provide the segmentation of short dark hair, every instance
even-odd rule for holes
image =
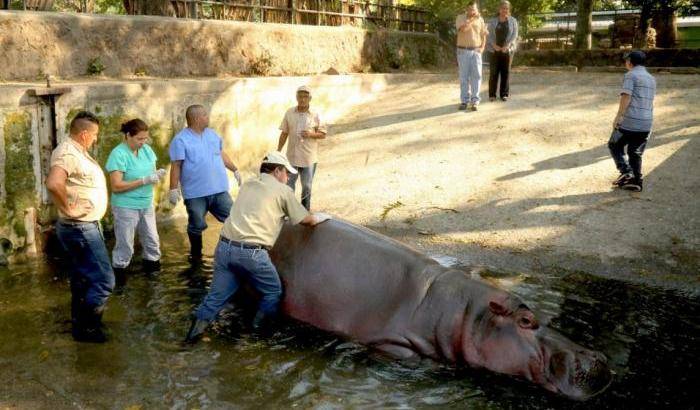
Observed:
[[[265,173],[269,174],[273,173],[276,169],[281,168],[285,168],[285,166],[280,164],[268,163],[262,163],[260,167],[260,174]]]
[[[470,0],[466,5],[466,7],[475,6],[478,8],[478,2],[475,0]]]
[[[144,121],[138,118],[136,118],[126,122],[121,125],[120,131],[125,134],[132,136],[136,135],[141,132],[148,131],[149,127]]]
[[[198,104],[193,104],[195,105],[190,105],[186,110],[186,121],[189,127],[190,124],[191,125],[198,113],[205,110],[205,106]]]
[[[625,54],[623,58],[631,63],[634,66],[641,65],[645,64],[646,56],[644,52],[639,50],[635,50]]]
[[[100,121],[96,115],[88,111],[79,111],[76,115],[71,121],[69,131],[71,135],[76,135],[83,131],[88,129],[91,123],[100,126]]]

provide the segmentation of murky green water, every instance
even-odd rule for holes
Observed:
[[[533,308],[551,320],[550,326],[569,336],[572,340],[606,353],[617,376],[609,391],[585,403],[575,403],[552,395],[539,388],[510,378],[467,369],[456,370],[427,361],[413,367],[389,360],[353,343],[301,325],[288,323],[267,340],[246,334],[242,310],[231,308],[211,333],[211,340],[186,349],[179,345],[186,332],[188,314],[203,297],[211,274],[211,260],[201,268],[192,270],[186,260],[186,238],[178,232],[161,232],[164,252],[164,270],[156,276],[133,273],[123,290],[110,299],[105,317],[112,339],[103,345],[73,343],[69,331],[69,290],[67,276],[55,262],[40,261],[0,269],[0,407],[37,408],[198,408],[479,408],[692,408],[698,405],[700,381],[700,301],[676,294],[578,274],[553,277],[484,273],[524,299]],[[207,236],[209,253],[213,249],[217,229],[210,229]]]

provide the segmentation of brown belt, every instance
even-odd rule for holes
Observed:
[[[228,244],[232,246],[238,247],[246,249],[261,249],[269,251],[270,247],[258,244],[248,243],[231,240],[222,236],[221,235],[220,240],[220,241]]]
[[[458,49],[464,49],[474,51],[472,50],[480,49],[480,47],[467,47],[457,46]]]

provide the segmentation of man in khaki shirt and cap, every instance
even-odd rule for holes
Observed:
[[[198,341],[208,326],[215,318],[229,298],[238,290],[240,277],[245,277],[262,296],[253,323],[253,328],[258,331],[266,320],[276,315],[282,292],[282,285],[275,267],[271,262],[268,251],[274,244],[285,222],[285,217],[289,219],[289,223],[314,226],[328,219],[328,214],[311,214],[297,201],[292,190],[286,185],[289,174],[296,175],[297,171],[280,152],[269,152],[262,161],[259,178],[248,181],[241,186],[238,196],[222,229],[220,240],[215,251],[214,271],[210,290],[204,300],[195,311],[191,326],[185,341],[191,343]]]
[[[457,36],[456,40],[460,85],[460,101],[459,110],[477,111],[477,107],[480,101],[479,95],[482,76],[482,54],[486,45],[486,40],[488,32],[485,22],[480,15],[476,1],[470,1],[467,6],[466,13],[457,16],[456,21]]]
[[[289,109],[286,113],[280,126],[281,133],[279,138],[278,151],[281,151],[287,141],[287,156],[290,162],[298,172],[302,188],[301,203],[309,211],[310,207],[312,183],[318,161],[317,157],[318,151],[318,140],[326,138],[327,131],[321,122],[318,113],[310,110],[311,92],[307,86],[302,86],[297,89],[296,96],[298,105]],[[297,178],[296,173],[289,176],[288,184],[294,191]]]
[[[70,138],[58,145],[52,154],[50,162],[50,171],[45,184],[58,210],[59,218],[56,224],[57,235],[72,263],[70,279],[72,298],[72,335],[75,340],[100,343],[105,341],[106,337],[101,328],[101,319],[105,304],[113,289],[115,279],[99,222],[106,212],[108,199],[105,176],[100,166],[87,151],[97,140],[100,122],[94,114],[82,110],[70,123]]]

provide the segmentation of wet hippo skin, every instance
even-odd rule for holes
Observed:
[[[577,400],[584,400],[604,390],[613,378],[603,355],[580,346],[540,324],[531,310],[517,297],[481,281],[470,278],[464,271],[442,266],[430,258],[396,241],[372,231],[340,220],[331,220],[313,228],[286,225],[270,254],[284,283],[283,312],[292,318],[372,347],[398,358],[407,359],[421,356],[458,365],[466,365],[526,379],[549,390]]]

